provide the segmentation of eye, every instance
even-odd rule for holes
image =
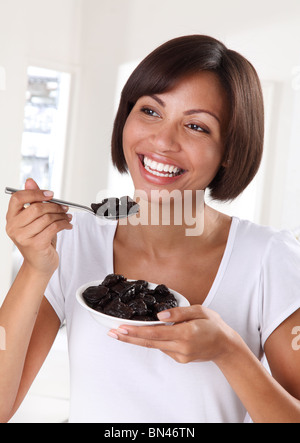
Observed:
[[[189,124],[186,126],[194,131],[201,132],[205,132],[203,133],[209,134],[209,131],[201,126],[193,123],[191,124]]]
[[[145,113],[147,115],[155,117],[160,117],[160,115],[155,111],[150,108],[144,107],[142,107],[141,110],[141,112]]]

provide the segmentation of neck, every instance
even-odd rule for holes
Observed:
[[[218,222],[218,213],[204,204],[200,205],[193,204],[189,214],[185,214],[184,207],[181,219],[176,211],[180,207],[173,204],[166,206],[142,200],[139,201],[140,207],[140,214],[132,216],[128,219],[124,221],[120,220],[118,230],[118,234],[131,243],[138,245],[138,248],[143,250],[153,257],[166,256],[184,251],[185,254],[199,247],[200,244],[205,244],[212,235]]]
[[[139,202],[140,208],[140,213],[138,217],[141,225],[148,226],[158,226],[162,227],[166,226],[174,228],[182,228],[174,230],[177,232],[185,231],[185,235],[190,236],[197,236],[201,234],[203,229],[204,203],[204,191],[192,191],[186,190],[182,192],[178,190],[174,190],[170,192],[166,190],[152,190],[150,199],[149,200],[147,194],[142,191],[135,191],[135,200]],[[191,232],[192,226],[196,232]]]

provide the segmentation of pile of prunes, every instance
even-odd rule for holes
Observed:
[[[108,315],[124,319],[129,319],[139,321],[158,321],[157,314],[162,311],[168,309],[178,306],[176,298],[165,285],[161,284],[154,289],[149,289],[148,282],[143,280],[129,281],[122,275],[116,274],[109,274],[100,285],[87,288],[82,294],[85,301],[88,306],[97,311]]]
[[[132,199],[128,196],[124,196],[119,199],[114,197],[104,199],[101,203],[92,203],[91,207],[95,214],[99,216],[107,217],[112,219],[116,219],[128,217],[130,215],[136,214],[139,210],[139,205]]]

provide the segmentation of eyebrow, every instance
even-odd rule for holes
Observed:
[[[221,124],[221,122],[218,116],[212,112],[204,109],[192,109],[187,111],[186,112],[185,110],[184,115],[190,115],[200,113],[205,113],[210,115],[213,117]],[[166,105],[164,101],[160,99],[157,95],[154,94],[149,96],[154,99],[156,101],[162,106],[165,107]]]
[[[204,109],[193,109],[195,110],[191,110],[184,112],[184,115],[191,115],[197,113],[204,113],[208,114],[213,117],[221,124],[219,117],[212,112]]]
[[[149,96],[154,99],[154,100],[158,102],[158,104],[159,104],[164,107],[166,106],[165,102],[158,97],[157,95],[153,94]]]

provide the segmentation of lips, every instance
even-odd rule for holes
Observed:
[[[139,156],[142,164],[143,165],[145,170],[150,174],[151,174],[156,177],[167,178],[171,179],[179,176],[187,172],[183,169],[179,167],[172,164],[164,163],[154,160],[145,155],[141,155],[143,156]]]

